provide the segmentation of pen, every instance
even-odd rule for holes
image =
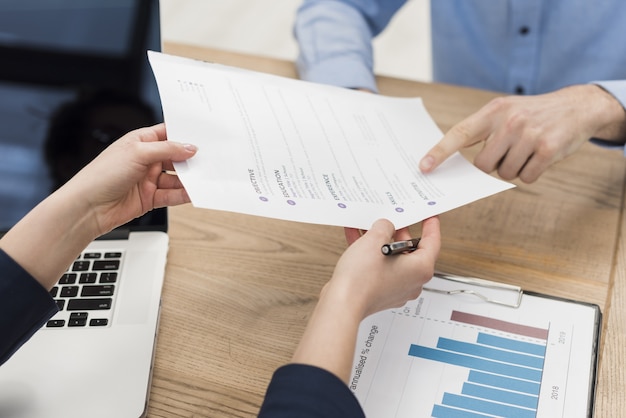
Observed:
[[[413,238],[413,239],[401,241],[393,242],[388,244],[384,244],[381,248],[381,252],[386,256],[398,254],[406,252],[411,252],[417,249],[421,238]]]

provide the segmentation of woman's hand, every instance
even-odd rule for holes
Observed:
[[[132,131],[113,143],[63,186],[39,204],[18,222],[0,241],[1,248],[46,288],[50,289],[81,251],[95,238],[157,207],[176,205],[189,202],[189,198],[176,175],[164,171],[172,169],[172,161],[183,161],[195,155],[196,147],[167,141],[165,128],[162,124]]]
[[[423,222],[421,239],[417,251],[387,257],[381,253],[381,245],[394,241],[410,239],[408,227],[395,232],[393,224],[386,220],[377,220],[370,230],[354,241],[344,253],[337,264],[332,278],[323,291],[350,294],[351,306],[358,302],[362,310],[361,315],[363,317],[381,310],[404,305],[407,301],[415,298],[421,293],[422,285],[432,278],[434,267],[440,248],[440,239],[439,218],[433,217]]]
[[[422,236],[417,250],[410,253],[388,256],[383,255],[381,251],[382,245],[397,240],[410,239],[407,228],[395,232],[393,224],[386,220],[380,220],[374,223],[371,229],[359,237],[348,238],[352,243],[339,260],[330,281],[322,289],[321,296],[298,347],[292,358],[292,362],[312,365],[324,369],[336,375],[346,383],[349,379],[359,324],[367,316],[381,310],[404,305],[407,301],[415,298],[420,294],[423,284],[432,278],[435,263],[440,247],[440,236],[439,219],[435,217],[423,221]]]
[[[155,208],[176,205],[189,202],[189,198],[178,177],[172,173],[172,162],[185,160],[196,154],[196,146],[166,141],[165,125],[161,124],[152,127],[135,130],[125,135],[112,144],[64,186],[73,193],[83,196],[93,213],[98,235],[103,234],[118,226],[138,217]]]

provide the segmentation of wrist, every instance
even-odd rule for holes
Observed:
[[[358,329],[362,318],[360,309],[355,309],[349,298],[344,297],[342,293],[330,288],[328,283],[323,289],[318,302],[312,314],[306,329],[292,358],[292,362],[311,365],[324,369],[334,374],[347,383],[350,373]]]
[[[79,241],[88,243],[102,234],[98,220],[96,210],[91,202],[86,197],[91,193],[87,190],[76,189],[72,184],[72,180],[69,181],[45,201],[49,208],[59,219],[60,230],[65,231],[66,236],[70,236]]]
[[[587,115],[594,127],[592,137],[614,142],[624,143],[626,139],[626,111],[618,100],[609,92],[601,86],[593,84],[582,86],[587,90],[579,96],[589,105],[585,106]]]
[[[343,285],[337,278],[333,278],[323,288],[317,305],[319,309],[329,310],[333,310],[336,314],[340,314],[350,322],[358,324],[368,315],[367,307],[364,302],[365,298],[363,297],[362,293],[357,290],[353,290]]]
[[[89,208],[89,204],[79,196],[74,195],[61,188],[34,208],[17,223],[2,239],[0,245],[6,253],[10,256],[46,288],[51,288],[66,269],[87,244],[96,237],[95,232],[92,212]]]

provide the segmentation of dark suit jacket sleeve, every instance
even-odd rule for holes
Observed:
[[[289,364],[276,370],[268,387],[265,399],[259,414],[261,418],[346,418],[363,418],[364,414],[357,400],[346,384],[333,374],[325,370],[312,366],[300,364]]]
[[[7,360],[40,328],[58,311],[57,306],[47,290],[2,250],[0,250],[0,365]]]

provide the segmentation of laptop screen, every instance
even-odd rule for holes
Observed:
[[[46,196],[64,183],[113,141],[130,130],[162,121],[158,92],[146,56],[146,49],[160,50],[158,0],[111,0],[107,1],[63,0],[10,0],[0,3],[0,127],[0,233],[7,230]],[[133,229],[167,229],[167,218],[165,209],[155,211],[128,224]]]
[[[0,42],[6,46],[19,47],[80,54],[122,56],[128,53],[133,32],[133,25],[137,12],[137,2],[122,0],[95,1],[91,0],[4,0],[1,4],[0,23]],[[112,31],[113,26],[116,30]]]

